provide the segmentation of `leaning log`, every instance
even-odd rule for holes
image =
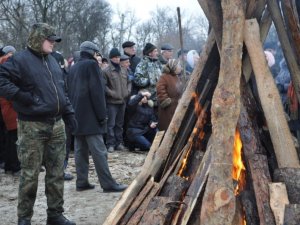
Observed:
[[[284,213],[285,207],[288,203],[289,205],[289,200],[288,200],[286,187],[284,183],[271,183],[269,184],[270,194],[270,201],[271,207],[275,217],[276,221],[276,225],[283,225],[284,217]]]
[[[278,164],[280,168],[287,167],[292,167],[299,168],[300,166],[297,154],[287,122],[284,115],[284,111],[278,91],[266,61],[259,35],[259,29],[256,19],[247,20],[245,24],[245,31],[244,38],[254,72],[255,78],[257,83],[258,91],[261,103],[265,116],[270,133],[274,148]]]
[[[285,209],[284,220],[284,225],[299,225],[300,223],[300,204],[288,204],[290,205],[286,205]]]
[[[237,122],[240,111],[240,88],[241,66],[241,59],[243,43],[243,32],[244,20],[243,2],[240,0],[222,0],[223,18],[223,31],[221,57],[221,64],[218,84],[213,96],[211,112],[212,130],[212,150],[213,158],[210,172],[205,190],[201,212],[201,224],[210,225],[225,225],[233,223],[235,211],[235,197],[233,192],[232,175],[232,156],[234,139]]]

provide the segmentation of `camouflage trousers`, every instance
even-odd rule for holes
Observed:
[[[64,161],[66,153],[65,146],[65,142],[66,138],[65,134],[64,123],[61,118],[59,121],[51,123],[24,121],[18,121],[18,155],[21,165],[21,170],[19,186],[18,203],[18,218],[24,218],[31,219],[33,212],[33,208],[36,198],[38,183],[38,178],[42,164],[46,167],[45,185],[45,192],[47,199],[47,211],[48,217],[51,217],[59,215],[64,211],[63,207],[64,199],[63,201],[64,183],[63,175],[64,169]]]

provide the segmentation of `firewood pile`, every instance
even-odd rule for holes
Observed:
[[[300,169],[299,158],[293,137],[289,129],[279,95],[271,73],[268,67],[262,46],[272,23],[275,25],[284,55],[288,65],[296,95],[300,100],[300,40],[299,21],[295,0],[198,0],[210,23],[211,30],[197,66],[193,72],[167,131],[158,133],[147,157],[141,172],[123,194],[103,225],[159,225],[197,225],[210,225],[263,224],[268,225],[277,224],[300,224]],[[257,96],[249,83],[255,81],[257,88]]]

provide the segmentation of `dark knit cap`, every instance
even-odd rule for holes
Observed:
[[[154,45],[150,43],[146,43],[146,44],[143,50],[143,55],[147,55],[155,49],[156,49],[158,48]]]
[[[122,48],[131,47],[135,45],[135,43],[130,41],[127,41],[122,44]]]
[[[112,48],[109,54],[109,57],[110,59],[116,57],[120,57],[121,55],[121,54],[118,49],[119,48]]]
[[[123,54],[122,56],[121,54],[120,61],[130,60],[129,59],[129,57],[128,56]]]

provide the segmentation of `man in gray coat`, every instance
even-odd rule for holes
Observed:
[[[105,88],[104,79],[100,68],[97,61],[96,57],[99,52],[98,46],[89,41],[85,41],[80,46],[80,57],[78,62],[71,67],[67,78],[68,84],[68,93],[75,112],[75,116],[79,124],[73,133],[75,136],[75,161],[77,177],[76,184],[76,191],[82,191],[90,189],[94,189],[95,186],[89,183],[88,179],[89,163],[89,152],[91,152],[100,184],[104,192],[120,192],[128,187],[125,185],[119,184],[113,179],[109,170],[107,159],[107,150],[102,135],[106,133],[106,113]]]

